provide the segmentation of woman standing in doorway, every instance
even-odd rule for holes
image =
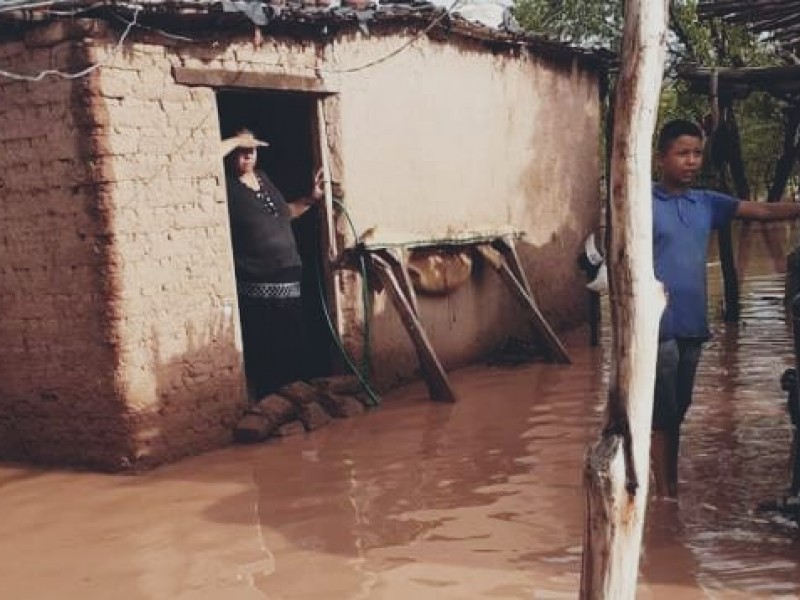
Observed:
[[[244,352],[245,367],[251,399],[258,400],[289,382],[304,378],[306,353],[301,291],[302,265],[291,226],[291,219],[298,217],[323,198],[322,171],[317,173],[311,195],[287,203],[279,190],[256,165],[258,148],[269,146],[266,142],[257,139],[251,131],[242,128],[235,135],[222,141],[222,152],[226,162],[227,192]]]

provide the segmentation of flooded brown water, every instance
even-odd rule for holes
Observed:
[[[570,366],[536,364],[510,369],[475,366],[452,374],[462,400],[453,406],[430,403],[419,384],[388,394],[382,407],[363,417],[335,423],[312,434],[249,447],[232,447],[134,477],[45,471],[11,466],[0,467],[0,597],[12,599],[387,599],[550,599],[578,597],[583,510],[582,459],[587,443],[595,438],[605,399],[606,349],[588,347],[586,332],[576,332],[565,338],[575,363]],[[647,599],[738,598],[800,598],[800,534],[791,522],[753,511],[759,501],[782,494],[788,481],[786,469],[790,430],[778,377],[793,360],[782,308],[782,275],[749,276],[743,289],[744,322],[735,328],[719,325],[702,361],[695,404],[685,428],[680,504],[650,502],[638,597]]]

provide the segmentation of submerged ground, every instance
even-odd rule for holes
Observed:
[[[386,396],[382,407],[361,418],[337,422],[314,433],[250,447],[232,447],[133,477],[47,471],[13,466],[0,467],[0,594],[3,598],[160,599],[518,599],[577,598],[583,518],[582,458],[600,423],[608,358],[606,348],[589,348],[585,331],[566,336],[574,365],[535,364],[512,369],[476,366],[452,374],[461,402],[448,406],[429,402],[422,386],[416,384]],[[680,504],[650,503],[638,598],[797,598],[800,594],[800,534],[792,523],[754,510],[759,501],[782,494],[786,485],[790,427],[778,379],[793,359],[782,307],[782,275],[749,275],[743,287],[744,317],[739,326],[718,325],[701,363],[696,400],[685,429]]]

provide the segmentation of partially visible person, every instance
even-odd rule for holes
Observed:
[[[288,203],[263,171],[257,168],[257,149],[269,144],[256,138],[250,130],[242,129],[235,135],[222,141],[221,148],[226,165],[228,201],[246,373],[251,399],[258,400],[289,382],[306,377],[306,341],[301,294],[302,263],[291,226],[291,219],[298,217],[323,197],[322,173],[317,173],[311,195]]]
[[[667,296],[667,305],[661,319],[656,374],[651,450],[656,495],[664,497],[678,497],[678,462],[681,426],[691,403],[696,372],[703,344],[710,336],[707,318],[707,290],[706,271],[711,230],[721,228],[734,218],[747,220],[774,221],[797,219],[800,215],[800,205],[793,203],[767,203],[739,200],[721,193],[690,187],[701,170],[704,147],[704,134],[699,126],[689,121],[675,120],[664,124],[657,141],[657,163],[660,173],[660,180],[652,186],[654,265],[656,278],[663,283]]]

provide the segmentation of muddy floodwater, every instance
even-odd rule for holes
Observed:
[[[455,405],[431,404],[418,384],[387,394],[382,407],[363,417],[334,423],[311,434],[248,447],[231,447],[138,476],[113,476],[0,466],[0,597],[11,599],[321,599],[548,599],[577,598],[583,517],[582,458],[601,421],[608,350],[588,347],[586,332],[576,331],[565,337],[574,365],[533,364],[511,369],[476,366],[452,373],[461,400]],[[780,495],[786,487],[790,426],[778,378],[793,359],[782,307],[783,275],[754,273],[743,282],[743,323],[726,327],[718,322],[701,364],[695,404],[687,422],[681,456],[681,503],[650,502],[638,598],[671,600],[701,598],[800,598],[800,534],[792,522],[753,510],[760,501]]]

